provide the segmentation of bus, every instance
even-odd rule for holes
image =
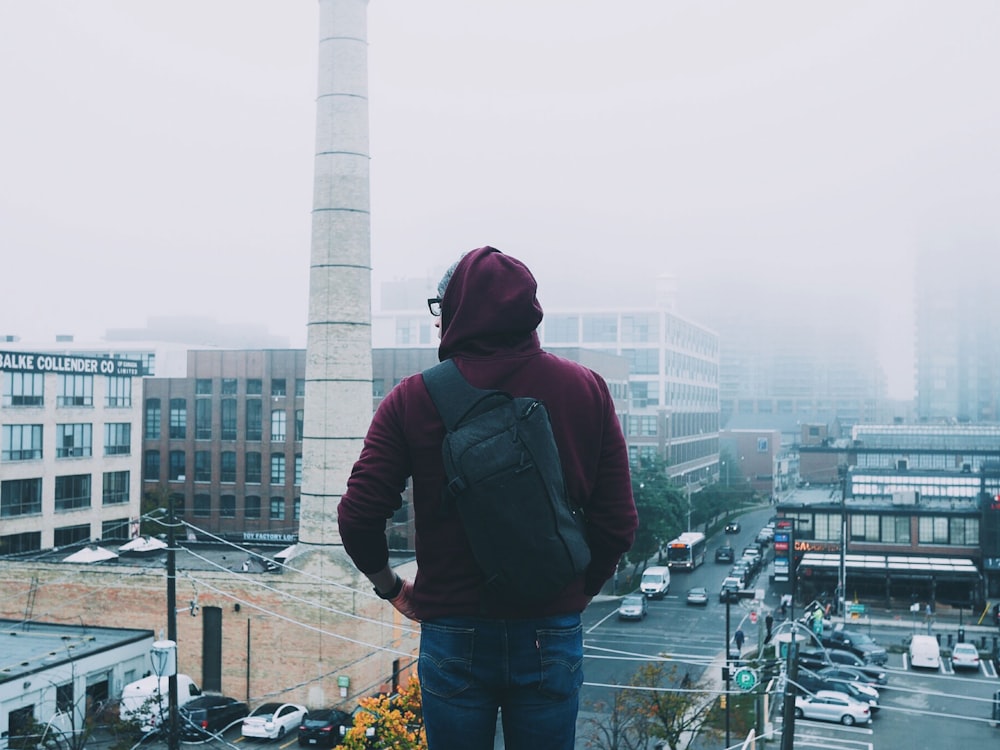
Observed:
[[[671,568],[679,568],[693,570],[705,562],[707,542],[705,535],[700,532],[685,532],[667,544],[667,565]]]

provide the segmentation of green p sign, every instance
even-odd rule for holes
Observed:
[[[734,674],[734,680],[737,687],[745,692],[751,691],[758,683],[758,678],[756,672],[751,669],[745,668],[741,668]]]

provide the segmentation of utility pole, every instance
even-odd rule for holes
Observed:
[[[726,632],[725,655],[725,696],[726,700],[725,719],[725,747],[730,747],[730,697],[731,675],[730,652],[730,608],[731,602],[730,598],[731,594],[727,590],[726,595]]]
[[[177,639],[176,600],[176,561],[175,514],[173,493],[168,495],[168,522],[167,535],[168,539],[167,560],[167,638],[175,644],[175,656]],[[178,693],[177,670],[175,667],[168,678],[168,750],[179,750],[178,715]]]
[[[847,478],[845,473],[841,480],[841,534],[840,555],[838,577],[838,583],[837,604],[843,622],[846,624],[846,559],[847,535],[846,496],[846,486]]]
[[[794,750],[795,697],[795,685],[798,676],[797,649],[797,642],[793,628],[788,646],[783,713],[783,720],[781,750]]]

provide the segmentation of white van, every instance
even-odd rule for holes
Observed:
[[[935,636],[928,635],[913,635],[910,642],[908,655],[911,666],[938,669],[941,663],[939,644]]]
[[[640,590],[642,594],[649,598],[662,598],[668,594],[671,579],[669,567],[663,566],[653,566],[645,569],[642,575],[640,585]]]
[[[119,709],[119,718],[123,721],[133,721],[138,722],[143,733],[148,733],[154,729],[168,716],[169,706],[169,676],[148,676],[124,686]],[[201,692],[190,676],[183,674],[177,674],[178,696],[178,707],[182,706],[199,696]]]

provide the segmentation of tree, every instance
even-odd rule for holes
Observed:
[[[665,464],[659,460],[642,462],[632,474],[632,489],[638,515],[639,522],[634,543],[628,555],[635,568],[633,575],[638,575],[640,567],[667,542],[681,532],[686,522],[686,500],[670,482],[665,471]]]
[[[646,750],[654,740],[664,740],[672,750],[688,747],[699,733],[716,732],[706,724],[714,701],[711,696],[701,691],[690,679],[687,672],[680,673],[677,666],[660,661],[648,663],[639,667],[631,677],[627,687],[623,687],[614,695],[609,712],[604,704],[594,704],[593,709],[604,715],[586,720],[591,733],[584,740],[587,747],[603,750]]]
[[[398,695],[380,695],[362,699],[360,705],[362,709],[355,714],[354,724],[347,732],[342,743],[336,747],[346,750],[370,750],[375,747],[396,750],[427,750],[426,736],[423,726],[419,680],[414,676]]]

